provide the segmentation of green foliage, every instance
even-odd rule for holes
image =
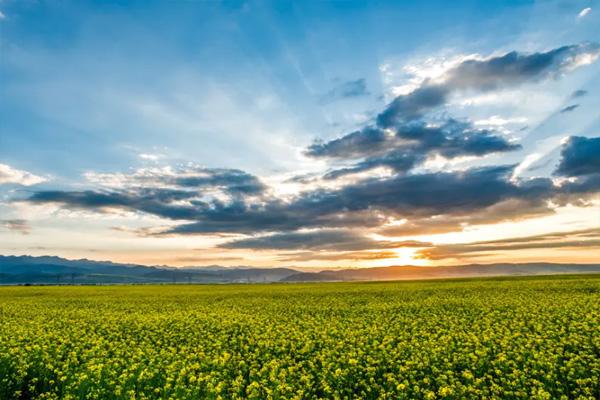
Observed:
[[[420,282],[314,284],[73,287],[0,287],[0,399],[310,399],[315,398],[360,399],[600,399],[600,278],[581,277],[502,279]]]

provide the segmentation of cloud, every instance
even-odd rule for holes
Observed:
[[[227,256],[213,256],[215,257],[207,256],[180,256],[175,258],[176,262],[194,263],[200,263],[204,264],[207,262],[215,263],[220,262],[243,261],[244,259],[243,257]]]
[[[266,190],[266,186],[256,177],[243,171],[235,169],[203,169],[197,174],[193,174],[185,176],[177,176],[173,181],[176,186],[197,188],[208,187],[213,187],[220,188],[224,191],[231,194],[261,194]]]
[[[576,104],[572,105],[565,107],[558,112],[560,113],[567,113],[572,111],[578,108],[579,106],[579,104]]]
[[[520,145],[512,143],[492,130],[476,128],[470,123],[452,119],[448,119],[441,124],[437,125],[420,121],[413,121],[396,127],[394,132],[372,126],[326,143],[316,143],[307,148],[306,155],[318,158],[349,159],[367,157],[353,166],[331,171],[324,176],[327,179],[335,179],[343,175],[364,171],[379,167],[386,167],[395,172],[406,172],[423,162],[430,156],[439,155],[448,159],[464,156],[481,156],[492,153],[512,151],[519,149]]]
[[[13,168],[8,165],[4,164],[0,164],[0,184],[16,184],[26,186],[30,186],[38,184],[46,181],[46,178],[41,177],[33,174],[26,171],[20,170]]]
[[[382,251],[367,251],[345,252],[303,252],[290,254],[286,254],[279,258],[282,261],[291,262],[314,261],[337,261],[341,260],[360,261],[366,261],[398,258],[398,253],[388,250],[384,250]]]
[[[521,124],[526,123],[528,119],[524,117],[503,118],[496,115],[494,115],[486,119],[474,121],[474,125],[479,126],[504,126],[510,124],[517,124],[515,123]]]
[[[404,121],[417,119],[430,110],[442,105],[447,101],[447,98],[451,92],[450,88],[443,85],[424,85],[407,94],[396,97],[387,107],[384,111],[377,116],[377,125],[384,128],[388,128],[392,127],[398,123]]]
[[[592,8],[588,7],[583,9],[579,12],[578,17],[579,19],[583,18],[591,12]]]
[[[211,190],[228,195],[260,195],[268,188],[255,176],[238,169],[206,168],[193,164],[189,164],[174,168],[170,167],[154,168],[142,168],[135,171],[131,174],[107,174],[87,173],[86,177],[90,182],[111,188],[133,188],[137,187],[154,188],[167,188],[181,190],[202,190],[206,193]]]
[[[81,209],[102,212],[108,212],[112,209],[120,209],[143,212],[164,218],[176,220],[192,220],[201,216],[203,211],[211,209],[210,204],[201,200],[196,193],[190,191],[152,188],[140,188],[117,192],[88,190],[84,191],[39,191],[29,197],[28,202],[41,204],[48,203],[57,203],[62,204],[68,208]]]
[[[442,214],[406,219],[384,226],[377,230],[378,234],[386,236],[406,236],[436,234],[452,232],[460,232],[471,226],[511,221],[517,221],[552,214],[554,210],[548,207],[547,198],[517,199],[511,199],[499,202],[493,205],[474,212]]]
[[[384,223],[388,217],[377,211],[367,209],[350,211],[342,209],[333,209],[329,212],[321,212],[317,210],[312,210],[309,204],[302,204],[302,196],[298,196],[296,202],[289,203],[276,200],[259,206],[250,207],[243,204],[236,204],[234,208],[219,205],[204,211],[198,218],[197,222],[182,224],[163,231],[162,235],[194,234],[235,233],[252,234],[279,231],[286,232],[298,230],[304,228],[361,228],[365,229],[377,227]]]
[[[514,166],[495,166],[491,167],[474,168],[462,171],[426,173],[413,175],[399,175],[382,179],[371,179],[351,184],[337,190],[312,192],[290,205],[294,208],[306,208],[322,214],[337,211],[345,210],[349,212],[368,209],[376,209],[392,215],[409,216],[464,212],[471,212],[482,209],[511,198],[535,198],[548,196],[552,191],[552,182],[548,179],[539,179],[520,182],[511,182],[510,179]]]
[[[225,210],[208,209],[198,222],[173,228],[170,233],[183,233],[206,232],[216,229],[235,232],[272,231],[287,231],[313,227],[374,227],[381,226],[392,217],[404,218],[446,214],[466,214],[483,210],[498,203],[512,199],[519,199],[524,202],[533,202],[552,196],[554,190],[552,180],[540,178],[517,183],[510,181],[513,166],[475,168],[464,171],[430,173],[415,175],[400,175],[386,178],[364,180],[336,189],[320,189],[302,193],[290,202],[268,203],[261,207],[250,209],[239,208],[233,215]]]
[[[29,224],[26,220],[20,219],[11,219],[7,220],[0,220],[0,226],[8,230],[17,232],[27,236],[31,232],[31,228]]]
[[[184,167],[174,168],[167,167],[163,168],[139,169],[130,174],[103,174],[89,173],[85,175],[90,182],[100,186],[98,189],[78,191],[38,191],[31,195],[27,201],[38,204],[56,203],[68,208],[88,210],[107,213],[116,209],[151,214],[165,219],[193,221],[204,219],[207,214],[216,219],[215,223],[219,223],[219,215],[226,219],[235,219],[236,213],[243,212],[247,214],[251,212],[253,201],[258,201],[265,196],[267,187],[256,177],[243,171],[234,169],[212,169],[189,165]],[[156,234],[156,229],[140,230],[141,234]],[[222,221],[224,228],[228,225]]]
[[[555,172],[556,175],[569,177],[573,177],[594,174],[600,174],[600,137],[594,138],[571,136],[564,144],[562,148],[560,162]]]
[[[358,79],[344,82],[333,88],[321,97],[322,102],[330,102],[339,99],[358,97],[365,96],[370,94],[367,88],[366,81],[364,78]]]
[[[274,250],[313,250],[346,251],[377,249],[388,249],[406,247],[426,247],[431,245],[430,243],[411,241],[406,241],[402,242],[385,240],[375,240],[352,231],[344,230],[318,230],[320,231],[298,232],[280,233],[259,237],[235,240],[227,242],[219,246],[220,248],[237,249]]]
[[[511,180],[514,166],[496,166],[492,167],[473,168],[462,171],[427,173],[415,175],[399,175],[386,178],[365,180],[333,190],[317,190],[305,193],[286,206],[288,221],[293,221],[295,216],[314,226],[323,226],[334,221],[345,223],[342,217],[353,213],[370,211],[374,213],[367,216],[383,215],[389,218],[420,218],[436,215],[463,215],[494,211],[499,215],[511,216],[511,207],[518,206],[521,214],[526,215],[530,213],[539,214],[549,210],[547,201],[552,200],[563,204],[583,198],[589,194],[600,191],[600,180],[596,179],[579,182],[568,182],[558,187],[549,178],[539,178],[519,180]],[[507,205],[504,209],[500,205]],[[511,218],[517,217],[513,213]]]
[[[586,90],[580,90],[582,89],[574,91],[571,95],[571,98],[578,98],[586,96],[588,93],[588,91]]]
[[[161,154],[146,153],[142,153],[137,156],[140,158],[140,159],[153,162],[156,162],[165,157]]]
[[[452,258],[456,259],[477,257],[488,254],[491,252],[500,252],[520,250],[535,249],[572,248],[600,248],[600,229],[595,228],[568,232],[557,232],[546,234],[532,236],[512,238],[492,241],[485,241],[462,244],[454,244],[437,246],[417,251],[418,258],[433,260],[438,260]]]
[[[600,45],[596,43],[584,43],[556,48],[550,51],[527,54],[512,52],[497,57],[467,59],[450,68],[438,78],[426,79],[411,92],[398,96],[377,116],[374,124],[326,142],[316,141],[305,150],[305,154],[310,157],[347,161],[354,161],[354,165],[334,169],[325,174],[324,179],[336,179],[342,176],[385,166],[395,172],[407,172],[425,161],[429,156],[438,155],[448,159],[464,156],[482,156],[492,153],[511,151],[521,148],[518,144],[512,143],[497,131],[490,129],[478,129],[471,122],[445,117],[443,122],[437,124],[425,120],[425,114],[446,104],[453,92],[474,91],[486,92],[557,77],[577,67],[593,62],[600,54]],[[561,112],[567,112],[576,109],[576,105],[564,108]]]
[[[399,150],[395,150],[387,153],[381,156],[373,157],[369,158],[350,167],[342,168],[329,171],[322,177],[326,180],[334,180],[346,175],[357,173],[380,167],[386,167],[397,173],[400,172],[407,172],[417,165],[419,162],[423,161],[424,157],[416,152],[415,151]]]
[[[441,124],[433,124],[420,121],[415,121],[397,126],[393,132],[371,126],[325,143],[319,142],[312,145],[305,151],[306,155],[318,158],[322,157],[343,159],[364,157],[383,153],[392,149],[404,149],[422,154],[437,153],[449,158],[461,155],[484,155],[489,153],[516,150],[519,146],[511,143],[491,130],[475,128],[471,123],[452,119],[448,119]]]
[[[305,154],[312,157],[343,158],[341,159],[365,157],[365,155],[376,154],[386,149],[390,141],[394,140],[393,135],[381,129],[374,127],[367,127],[357,131],[353,132],[342,137],[328,142],[318,142],[314,143],[306,149]]]
[[[6,19],[6,15],[1,11],[0,12],[0,20],[2,20]]]
[[[484,59],[472,59],[464,61],[455,67],[447,71],[440,81],[425,80],[420,86],[410,93],[396,97],[377,117],[377,125],[384,128],[393,127],[400,122],[419,118],[433,109],[445,104],[453,92],[470,90],[484,92],[501,88],[513,87],[529,82],[534,82],[559,76],[564,73],[581,65],[588,64],[596,59],[600,53],[600,46],[595,42],[561,47],[546,52],[523,54],[514,51],[501,56]]]
[[[552,200],[560,204],[578,202],[589,194],[600,191],[600,175],[591,175],[589,179],[563,182],[562,186],[555,186],[550,178],[511,180],[515,166],[492,166],[462,170],[400,175],[367,179],[331,189],[321,188],[301,192],[291,199],[281,199],[267,195],[258,197],[244,193],[222,199],[217,196],[205,196],[202,189],[184,187],[166,188],[152,186],[123,189],[75,191],[37,191],[25,201],[39,204],[58,203],[64,207],[104,212],[116,209],[141,212],[172,220],[185,220],[182,224],[164,229],[160,234],[194,234],[280,232],[288,232],[306,228],[359,228],[364,229],[380,227],[394,219],[421,219],[436,215],[464,215],[485,212],[495,206],[512,201],[525,207],[523,213],[531,209],[543,208],[543,203]]]
[[[425,152],[438,154],[446,158],[452,158],[460,156],[469,155],[481,156],[492,153],[512,151],[520,148],[520,145],[510,143],[504,138],[500,136],[491,130],[474,128],[470,123],[449,119],[442,125],[437,128],[425,128],[424,134],[417,137],[412,137],[399,130],[398,135],[403,136],[407,139],[413,139],[420,142],[419,150]]]

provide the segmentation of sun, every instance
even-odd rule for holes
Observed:
[[[373,262],[369,266],[375,267],[379,267],[395,265],[407,265],[422,266],[426,266],[430,265],[429,260],[417,258],[416,254],[419,249],[415,248],[398,248],[391,250],[397,255],[393,258],[389,258],[371,261]]]

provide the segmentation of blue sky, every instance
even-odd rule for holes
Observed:
[[[251,175],[268,187],[269,199],[249,197],[205,191],[198,196],[213,205],[216,199],[231,205],[272,204],[360,182],[389,176],[389,171],[364,170],[367,175],[349,176],[350,181],[290,183],[290,178],[323,174],[362,163],[358,159],[307,156],[306,149],[318,139],[324,143],[374,124],[377,117],[398,97],[443,79],[465,60],[488,60],[515,51],[524,56],[548,53],[564,46],[578,46],[568,64],[494,89],[457,83],[434,114],[419,119],[420,123],[447,127],[450,119],[469,124],[470,129],[487,129],[513,147],[505,150],[452,155],[446,150],[411,150],[419,157],[409,175],[503,165],[517,165],[513,178],[552,177],[568,137],[600,137],[600,63],[596,62],[599,38],[600,4],[596,1],[473,1],[381,2],[327,1],[287,2],[218,1],[102,2],[17,1],[3,0],[0,4],[0,160],[7,177],[0,184],[3,253],[57,254],[72,257],[108,258],[148,263],[190,264],[182,259],[211,263],[229,257],[232,265],[239,263],[266,265],[294,262],[319,265],[325,260],[369,264],[338,249],[330,252],[306,246],[284,249],[298,254],[286,259],[280,249],[244,248],[223,243],[222,233],[237,241],[272,235],[300,235],[300,241],[310,234],[358,235],[381,241],[381,232],[370,225],[334,226],[330,224],[227,232],[225,228],[182,235],[177,230],[163,236],[164,226],[204,223],[197,217],[176,218],[123,204],[82,206],[62,197],[30,202],[28,198],[42,192],[122,191],[140,187],[139,176],[190,175],[192,170],[235,169]],[[592,189],[582,198],[557,201],[554,194],[543,199],[561,203],[550,215],[523,214],[522,218],[498,219],[493,223],[509,223],[505,237],[491,235],[491,240],[541,235],[548,223],[534,218],[551,218],[554,231],[587,229],[600,220]],[[472,231],[419,232],[391,238],[400,242],[414,239],[433,244],[466,243],[487,232],[496,232],[488,219],[483,223],[463,222],[476,227]],[[376,227],[424,218],[396,208]],[[413,245],[394,250],[402,262],[418,262]],[[353,256],[389,251],[394,246],[352,249]],[[510,259],[539,259],[542,255],[510,253]],[[372,163],[372,149],[358,157]],[[215,258],[194,255],[199,247]],[[435,209],[426,216],[453,214]],[[594,249],[590,247],[582,261],[590,261]],[[555,259],[571,257],[563,248]],[[381,258],[377,262],[391,264],[398,260]],[[75,230],[82,243],[70,240]],[[461,262],[450,258],[440,262]]]

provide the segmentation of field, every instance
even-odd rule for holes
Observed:
[[[494,398],[509,399],[600,399],[600,275],[414,282],[244,285],[187,285],[83,287],[0,287],[0,399],[221,399],[238,398],[261,399],[310,399],[314,398],[411,399]]]

